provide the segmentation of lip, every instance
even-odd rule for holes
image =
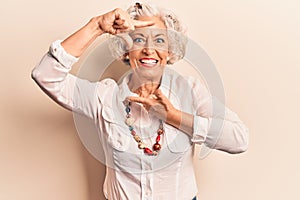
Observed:
[[[159,62],[159,60],[154,58],[142,58],[138,60],[139,64],[140,65],[147,68],[152,68],[157,66]]]

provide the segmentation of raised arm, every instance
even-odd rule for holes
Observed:
[[[105,33],[112,34],[122,33],[132,30],[136,27],[148,26],[154,24],[151,22],[142,22],[130,19],[130,16],[124,11],[120,9],[115,9],[115,10],[93,18],[84,26],[64,40],[62,41],[58,40],[52,44],[48,53],[44,56],[40,62],[32,71],[32,77],[47,95],[51,97],[55,101],[66,108],[83,114],[96,120],[99,107],[99,95],[105,96],[105,92],[110,90],[117,84],[112,84],[113,80],[107,80],[96,83],[92,83],[86,80],[83,80],[69,73],[72,66],[92,42],[99,36]]]

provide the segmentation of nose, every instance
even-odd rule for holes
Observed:
[[[153,48],[149,47],[144,47],[142,52],[147,55],[149,55],[153,54],[155,50]]]
[[[145,55],[150,55],[154,53],[155,49],[154,48],[152,40],[148,38],[145,45],[143,49],[143,53],[147,54]]]

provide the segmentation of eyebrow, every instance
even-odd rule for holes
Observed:
[[[146,37],[141,33],[134,33],[133,36],[138,35],[143,36],[141,37]]]
[[[163,36],[167,36],[164,34],[160,33],[156,35],[153,37]]]
[[[157,34],[153,37],[163,36],[167,36],[165,34],[160,33],[158,34]],[[138,35],[143,36],[141,37],[146,37],[141,33],[134,33],[133,36]]]

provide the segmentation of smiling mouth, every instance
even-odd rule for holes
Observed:
[[[139,62],[143,64],[157,64],[158,62],[158,60],[154,59],[140,59]]]

